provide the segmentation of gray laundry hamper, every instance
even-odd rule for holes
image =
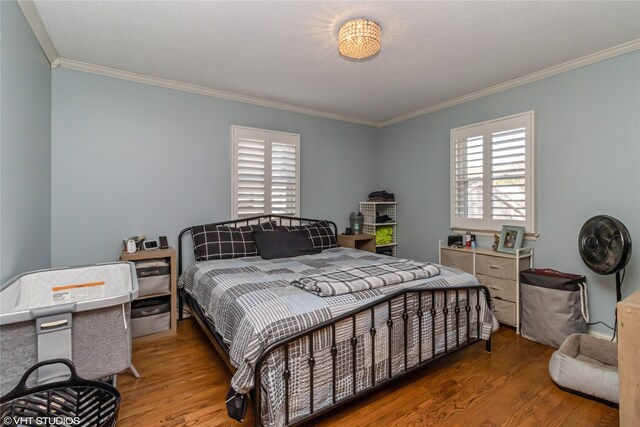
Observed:
[[[38,362],[60,358],[72,360],[81,376],[85,378],[96,379],[117,374],[131,366],[131,343],[130,310],[131,303],[138,295],[138,286],[134,264],[126,262],[116,262],[95,265],[29,272],[18,276],[0,286],[0,393],[4,395],[16,385],[25,371]],[[45,366],[38,369],[37,385],[59,380],[68,375],[68,371],[62,366]]]
[[[550,269],[530,269],[520,272],[521,286],[521,335],[525,338],[547,345],[558,348],[569,335],[576,333],[586,333],[588,328],[588,306],[585,277],[581,275],[569,274]]]

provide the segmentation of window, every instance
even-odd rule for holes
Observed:
[[[300,206],[300,171],[299,167],[300,135],[288,133],[236,126],[231,126],[232,142],[232,217],[237,218],[265,214],[273,214],[299,216]]]
[[[500,230],[503,225],[517,225],[525,227],[526,232],[534,233],[534,171],[533,167],[534,151],[534,111],[451,130],[451,228],[474,230]]]

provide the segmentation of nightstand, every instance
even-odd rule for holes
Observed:
[[[367,234],[356,234],[350,235],[340,234],[337,238],[338,246],[345,247],[372,252],[376,253],[376,240],[375,235]]]
[[[177,256],[175,250],[171,248],[161,249],[142,250],[132,253],[122,252],[120,256],[120,261],[128,261],[136,263],[152,260],[165,260],[169,265],[169,289],[165,292],[159,292],[137,298],[134,302],[139,302],[144,300],[163,299],[169,303],[169,329],[164,331],[135,338],[136,341],[156,338],[169,335],[174,335],[177,331],[177,311],[176,307],[177,299]]]

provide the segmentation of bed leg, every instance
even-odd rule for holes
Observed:
[[[183,320],[183,304],[184,304],[182,292],[178,291],[178,320],[181,321]]]
[[[491,338],[490,338],[485,341],[485,351],[488,353],[492,352],[491,351]]]

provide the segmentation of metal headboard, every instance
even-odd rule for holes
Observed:
[[[238,226],[256,224],[265,221],[276,221],[280,225],[286,225],[291,226],[308,224],[320,221],[319,219],[314,219],[269,214],[265,215],[262,215],[213,223],[205,224],[205,226]],[[183,238],[185,234],[191,234],[191,226],[186,228],[185,228],[179,233],[178,240],[178,273],[182,275],[183,269]],[[326,222],[331,225],[337,239],[337,227],[335,223],[331,221]]]

